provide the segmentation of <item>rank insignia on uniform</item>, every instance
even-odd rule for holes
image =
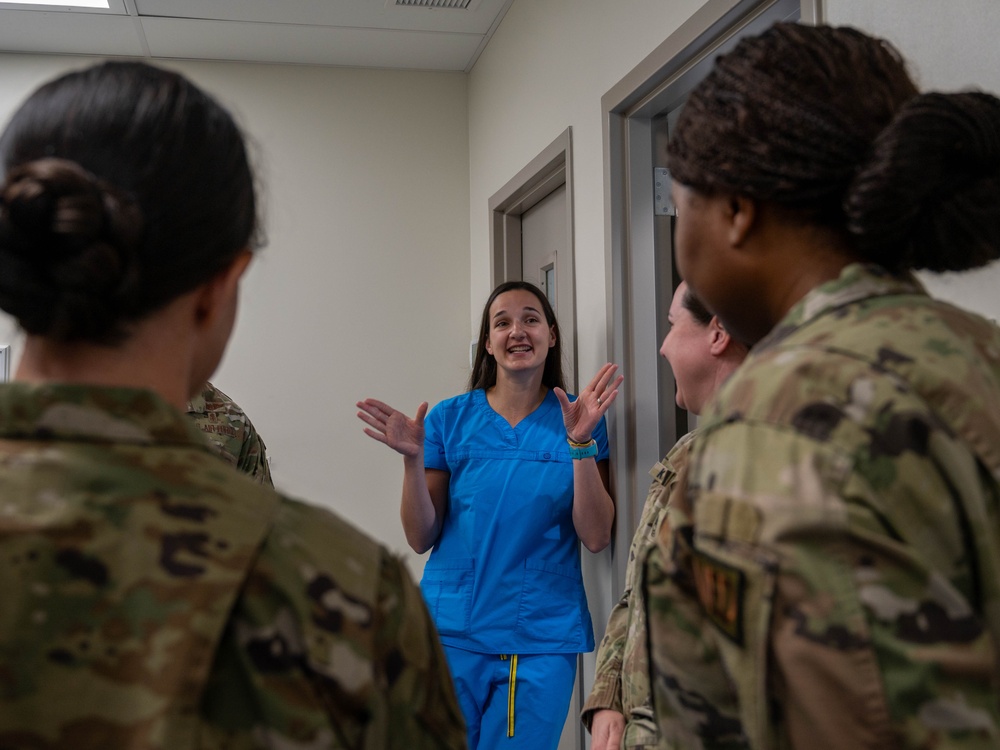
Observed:
[[[697,550],[692,550],[692,561],[694,578],[699,600],[710,620],[730,639],[738,645],[743,646],[743,617],[745,582],[745,575],[741,570],[714,559]]]

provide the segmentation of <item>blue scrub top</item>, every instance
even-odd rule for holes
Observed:
[[[427,416],[425,423],[425,468],[449,471],[449,502],[440,536],[424,569],[421,587],[444,644],[482,653],[560,653],[590,651],[594,646],[593,630],[582,581],[579,540],[572,522],[573,470],[559,401],[550,389],[541,405],[514,428],[491,408],[482,388],[441,402]],[[607,427],[603,418],[592,433],[600,449],[596,460],[608,459]]]

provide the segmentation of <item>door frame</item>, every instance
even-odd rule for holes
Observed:
[[[654,151],[654,119],[679,106],[689,91],[710,69],[716,56],[734,47],[740,33],[758,33],[778,19],[791,18],[811,25],[823,21],[822,0],[710,0],[602,97],[605,207],[605,266],[607,313],[607,347],[613,361],[620,363],[626,378],[622,393],[608,413],[611,436],[611,462],[620,520],[615,529],[612,581],[623,591],[631,538],[638,523],[649,482],[648,470],[686,429],[684,416],[673,406],[673,374],[657,352],[669,305],[656,303],[668,298],[677,282],[671,259],[666,259],[657,275],[655,208],[657,195],[652,168],[665,165],[665,155]],[[655,310],[652,316],[637,316],[636,310]]]

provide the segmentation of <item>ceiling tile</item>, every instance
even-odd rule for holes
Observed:
[[[473,0],[468,9],[432,8],[418,8],[395,5],[392,0],[260,0],[135,0],[139,15],[175,18],[190,18],[346,27],[439,31],[486,34],[500,13],[510,4],[510,0]]]
[[[0,51],[64,54],[80,54],[110,56],[144,56],[145,52],[136,28],[136,19],[125,16],[79,13],[0,10]]]
[[[397,7],[394,0],[110,0],[119,15],[63,12],[55,10],[0,10],[0,51],[266,62],[428,70],[469,71],[514,0],[471,0],[467,10]]]
[[[452,71],[464,71],[483,40],[479,35],[436,32],[407,32],[373,29],[356,29],[255,23],[155,18],[142,18],[140,22],[152,57],[249,61],[385,68],[397,68]]]

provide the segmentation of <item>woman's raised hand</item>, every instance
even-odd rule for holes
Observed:
[[[401,412],[386,404],[375,399],[366,399],[356,404],[358,411],[357,416],[368,425],[363,431],[372,438],[385,444],[405,457],[416,457],[422,454],[424,442],[424,419],[428,409],[428,403],[423,401],[418,408],[415,417],[411,419]]]
[[[618,395],[618,389],[624,379],[621,375],[614,377],[619,365],[608,363],[601,367],[595,376],[574,402],[570,402],[566,392],[556,387],[554,391],[561,404],[564,422],[568,438],[574,442],[583,443],[589,442],[593,429]]]

